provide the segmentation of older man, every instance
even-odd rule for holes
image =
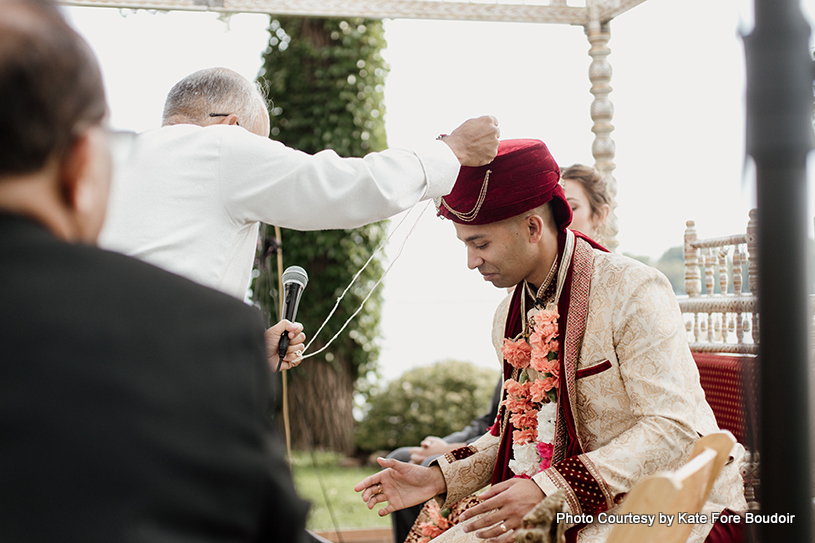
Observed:
[[[260,222],[301,230],[356,227],[391,216],[424,199],[443,196],[451,190],[460,165],[483,165],[493,159],[498,145],[497,120],[486,116],[466,122],[441,141],[429,141],[425,148],[413,151],[392,149],[358,158],[341,158],[331,150],[309,156],[270,139],[267,107],[257,88],[239,74],[221,67],[197,71],[175,85],[166,99],[162,128],[139,135],[128,167],[114,184],[109,219],[101,238],[102,245],[142,259],[243,299],[249,285]]]
[[[468,265],[498,288],[516,287],[499,309],[493,340],[502,347],[505,388],[503,406],[490,433],[473,444],[444,455],[428,468],[379,459],[385,469],[356,486],[370,506],[387,501],[380,515],[438,496],[443,508],[492,482],[492,487],[479,496],[484,501],[464,512],[459,520],[475,520],[454,526],[437,541],[473,541],[488,537],[502,543],[512,540],[524,517],[544,496],[562,488],[571,518],[588,521],[570,527],[566,538],[583,542],[604,542],[612,525],[602,523],[599,513],[614,510],[636,482],[657,471],[675,469],[687,459],[697,439],[718,429],[701,387],[675,297],[666,278],[652,268],[592,245],[592,241],[566,229],[572,215],[559,181],[559,168],[543,143],[534,139],[502,141],[495,162],[480,168],[463,168],[452,192],[440,201],[439,214],[454,221],[458,238],[467,245]],[[738,444],[715,484],[702,513],[746,510],[738,464],[744,449]],[[739,541],[730,523],[697,523],[689,541]]]
[[[99,68],[87,45],[66,23],[54,5],[46,0],[0,0],[0,100],[6,109],[0,119],[0,443],[0,487],[4,495],[0,515],[0,542],[197,542],[304,541],[307,505],[297,497],[270,419],[270,382],[260,314],[233,298],[134,259],[93,247],[104,218],[111,170],[111,155],[105,126],[106,102]],[[293,349],[302,348],[302,333],[292,338]]]

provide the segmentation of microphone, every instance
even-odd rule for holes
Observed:
[[[286,269],[282,275],[282,280],[284,292],[283,318],[294,323],[301,295],[308,282],[308,276],[305,270],[298,266],[291,266]],[[290,341],[288,331],[284,331],[281,335],[278,348],[279,360],[277,371],[279,371],[282,361],[286,354]]]

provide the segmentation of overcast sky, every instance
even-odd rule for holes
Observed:
[[[610,40],[615,130],[620,251],[657,258],[669,247],[681,244],[686,219],[694,219],[703,238],[743,232],[753,200],[752,179],[744,173],[744,54],[738,28],[749,27],[748,0],[648,0],[612,22]],[[562,168],[578,162],[592,164],[588,42],[581,27],[536,24],[398,20],[386,21],[387,57],[391,70],[385,85],[389,145],[403,148],[451,130],[465,119],[489,113],[498,117],[503,137],[544,139]],[[213,13],[154,13],[104,8],[67,8],[68,15],[99,56],[108,90],[113,125],[138,132],[159,126],[163,100],[171,86],[185,75],[204,67],[227,66],[254,80],[267,42],[268,15],[245,14],[221,17]],[[504,294],[466,268],[464,247],[455,237],[452,225],[438,219],[421,203],[396,234],[387,254],[392,258],[413,224],[402,255],[385,280],[381,369],[386,378],[396,377],[406,369],[449,357],[498,368],[488,337],[493,310]],[[806,0],[802,6],[811,13],[815,0]]]

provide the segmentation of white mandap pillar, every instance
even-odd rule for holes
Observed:
[[[609,23],[600,21],[596,15],[596,9],[590,8],[590,22],[584,26],[590,46],[589,54],[592,58],[589,70],[589,77],[591,84],[590,91],[594,97],[591,105],[592,131],[595,135],[592,147],[592,154],[595,160],[594,166],[606,181],[612,209],[606,222],[605,244],[608,249],[615,251],[619,244],[617,237],[619,227],[616,211],[617,182],[613,175],[616,145],[610,135],[614,128],[611,122],[614,110],[609,94],[612,90],[611,84],[612,68],[607,58],[611,51],[608,46],[610,35]]]

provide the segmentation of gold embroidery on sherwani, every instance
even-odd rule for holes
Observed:
[[[488,433],[466,447],[476,453],[463,459],[448,460],[448,455],[441,456],[432,461],[441,468],[447,487],[447,493],[444,497],[444,502],[440,504],[442,509],[446,508],[475,491],[489,484],[494,469],[498,447],[498,438]]]

